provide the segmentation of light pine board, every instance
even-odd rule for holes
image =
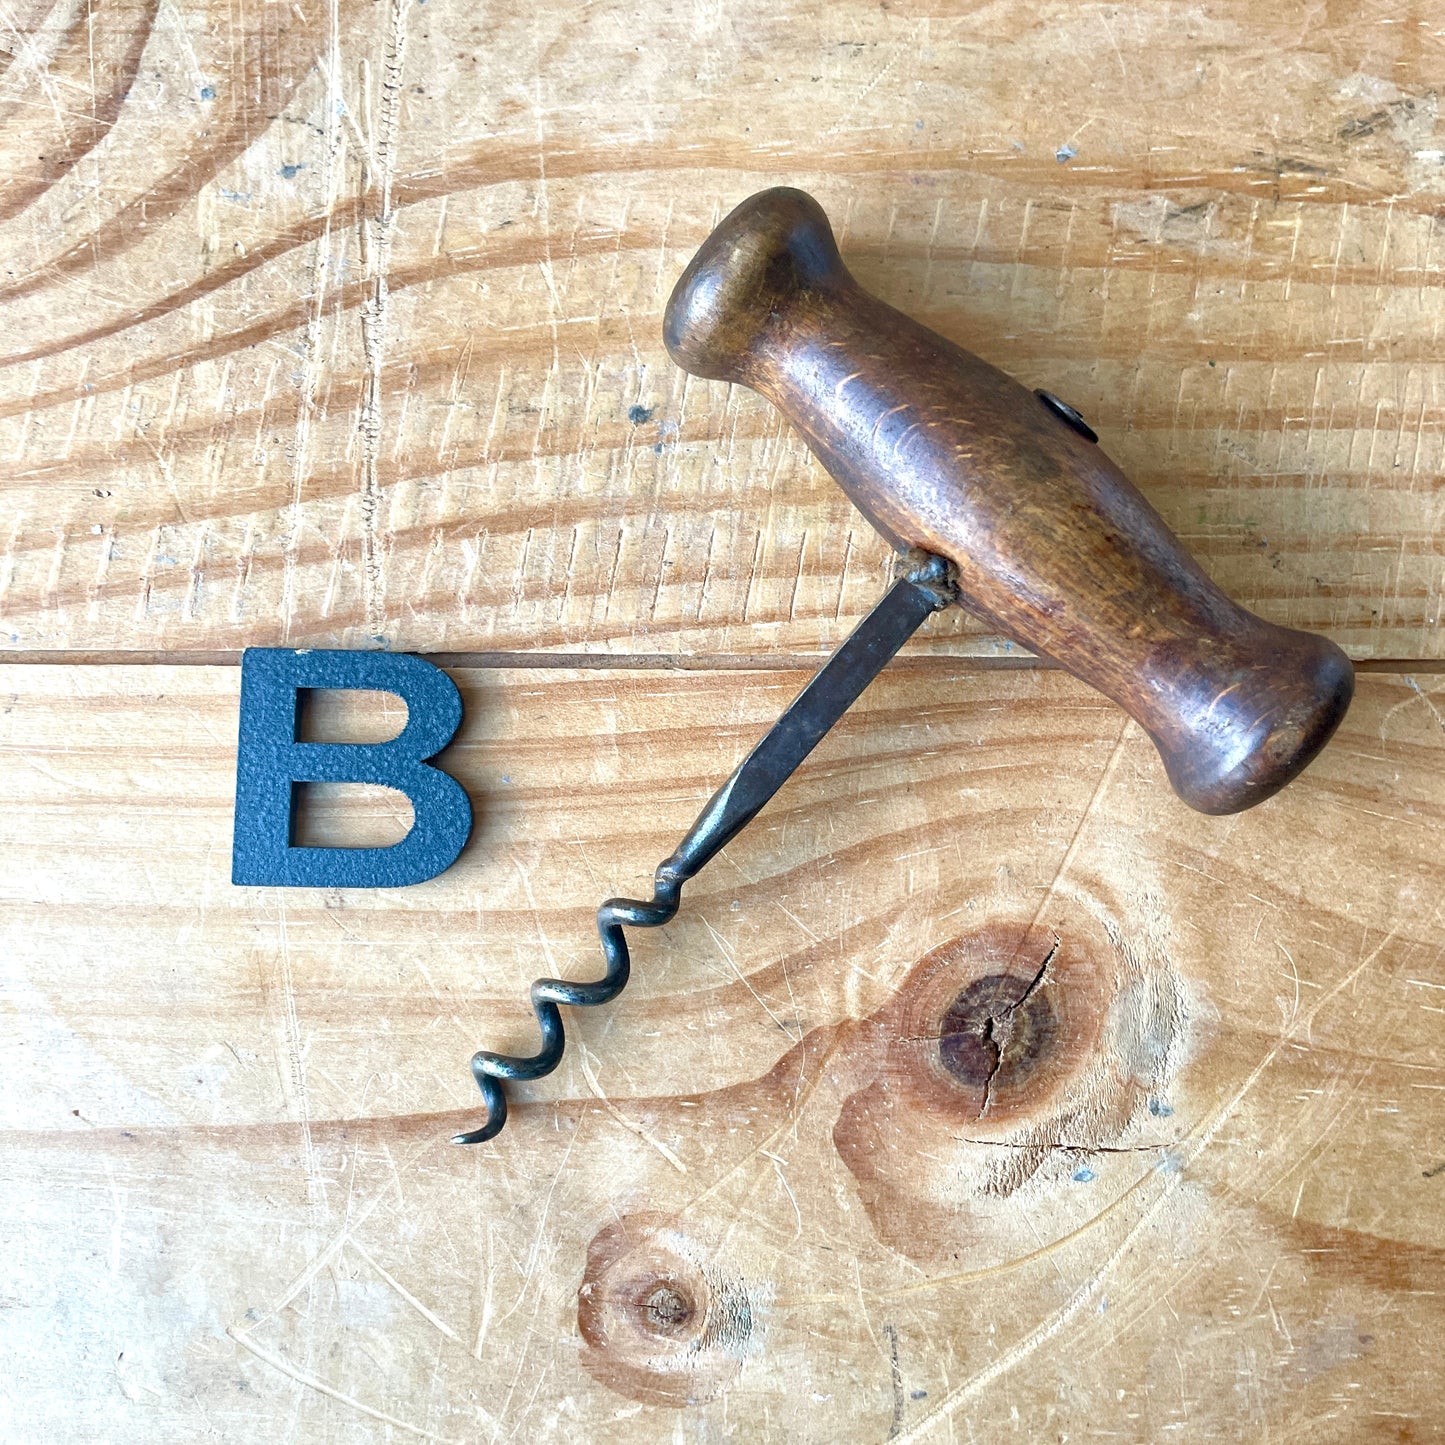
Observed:
[[[1236,819],[1204,819],[1171,799],[1151,745],[1119,713],[1064,675],[922,659],[891,668],[758,821],[688,891],[675,924],[636,938],[636,978],[615,1006],[569,1020],[571,1046],[561,1071],[529,1089],[496,1144],[462,1151],[445,1137],[480,1116],[464,1063],[473,1047],[530,1044],[524,986],[537,971],[596,972],[592,909],[609,892],[640,890],[704,798],[805,677],[791,672],[459,671],[468,722],[445,760],[475,799],[478,833],[455,870],[396,893],[234,890],[227,884],[237,669],[15,665],[0,670],[0,871],[7,1034],[0,1232],[6,1242],[0,1426],[8,1438],[450,1440],[1428,1439],[1444,1430],[1437,1340],[1445,1319],[1445,955],[1440,947],[1445,687],[1433,677],[1366,677],[1339,739],[1282,797]],[[982,976],[1035,977],[993,1079],[945,1067],[939,1021]],[[396,816],[319,808],[312,824],[331,839],[385,836]],[[354,710],[317,717],[323,736],[386,728]]]
[[[8,1045],[0,1097],[0,1435],[28,1439],[546,1440],[1428,1439],[1445,1431],[1437,1347],[1445,1285],[1442,871],[1442,398],[1445,26],[1428,6],[799,4],[603,6],[19,0],[0,36],[0,651],[14,657],[195,659],[268,643],[646,656],[703,670],[462,670],[469,721],[449,759],[478,806],[476,838],[454,871],[400,894],[235,891],[228,883],[237,672],[229,667],[0,667],[0,975]],[[1359,659],[1423,661],[1424,672],[1366,677],[1341,737],[1282,798],[1233,821],[1196,818],[1171,798],[1149,743],[1099,698],[1059,674],[971,670],[943,655],[1010,652],[957,615],[935,620],[767,813],[691,888],[675,924],[637,939],[635,982],[614,1008],[576,1019],[563,1068],[526,1092],[497,1144],[464,1152],[443,1141],[481,1113],[464,1065],[473,1047],[530,1047],[526,986],[537,972],[592,975],[599,899],[642,889],[705,797],[803,682],[788,658],[833,646],[882,590],[888,556],[773,412],[751,394],[684,380],[659,346],[660,308],[687,256],[731,204],[775,182],[817,193],[866,285],[1011,372],[1073,400],[1215,578],[1266,617],[1329,632]],[[320,842],[394,839],[407,810],[316,797],[305,824]],[[317,726],[375,737],[394,715],[318,708]]]
[[[1441,658],[1445,135],[1439,120],[1445,25],[1430,5],[1173,5],[842,3],[588,5],[338,0],[232,5],[20,0],[0,51],[0,649],[201,650],[280,642],[431,649],[783,654],[830,647],[877,595],[886,552],[776,415],[755,396],[683,379],[660,348],[660,308],[685,260],[721,214],[756,188],[784,181],[813,189],[835,218],[849,263],[885,297],[1023,378],[1070,398],[1226,590],[1274,620],[1328,631],[1357,658]],[[1004,647],[955,616],[928,634],[933,651],[994,652]]]

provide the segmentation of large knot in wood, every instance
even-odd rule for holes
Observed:
[[[852,1091],[842,1100],[832,1139],[879,1237],[917,1259],[1004,1259],[1039,1245],[1039,1232],[1067,1234],[1099,1201],[1075,1187],[1075,1178],[1099,1178],[1105,1156],[1138,1154],[1139,1167],[1152,1167],[1173,1140],[1160,1103],[1186,1051],[1190,1012],[1186,986],[1157,946],[1133,947],[1110,921],[1117,911],[1096,900],[1059,899],[1046,922],[998,921],[935,948],[909,969],[888,1003],[859,1025]],[[1027,1229],[1012,1196],[1027,1187],[1031,1201]]]
[[[993,973],[961,988],[940,1021],[939,1058],[945,1070],[966,1087],[981,1089],[979,1117],[987,1115],[996,1082],[1012,1092],[1025,1087],[1029,1076],[1054,1049],[1059,1037],[1059,1020],[1044,984],[1049,964],[1059,948],[1055,942],[1033,978],[1025,982],[1018,973]]]

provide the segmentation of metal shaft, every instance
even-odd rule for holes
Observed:
[[[898,580],[831,657],[724,784],[715,793],[673,855],[658,869],[681,882],[691,878],[754,818],[928,616],[949,602],[947,567],[943,560],[932,556]]]

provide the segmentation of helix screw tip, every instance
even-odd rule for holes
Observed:
[[[506,1121],[505,1110],[500,1116],[494,1115],[490,1116],[485,1124],[477,1129],[452,1135],[451,1142],[458,1145],[465,1145],[485,1143],[499,1134]]]
[[[507,1120],[507,1103],[506,1098],[497,1079],[486,1074],[478,1060],[491,1059],[491,1055],[480,1053],[473,1059],[473,1071],[487,1108],[487,1120],[482,1126],[474,1130],[452,1135],[451,1143],[461,1145],[479,1144],[487,1142],[500,1133]]]

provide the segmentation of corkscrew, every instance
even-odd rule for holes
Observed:
[[[722,221],[686,268],[665,309],[664,338],[672,359],[695,376],[747,385],[778,406],[866,518],[904,555],[902,575],[711,799],[675,852],[657,868],[651,900],[609,898],[596,915],[607,972],[591,984],[539,978],[530,989],[542,1045],[531,1057],[478,1051],[470,1066],[489,1112],[485,1125],[454,1140],[474,1144],[493,1138],[507,1121],[504,1081],[536,1080],[556,1068],[566,1044],[559,1005],[590,1007],[608,1003],[627,985],[631,961],[623,927],[659,927],[676,916],[682,886],[747,825],[929,615],[955,600],[1000,632],[1061,665],[1123,707],[1153,739],[1176,794],[1206,814],[1234,813],[1269,798],[1305,768],[1332,734],[1353,696],[1353,669],[1341,649],[1322,637],[1268,623],[1226,598],[1102,449],[1078,411],[1046,392],[1035,392],[865,292],[845,269],[822,207],[803,192],[779,187],[751,197]]]
[[[533,1080],[554,1070],[563,1055],[565,1040],[558,1004],[587,1007],[609,1003],[628,984],[631,959],[622,926],[655,928],[672,920],[679,907],[681,888],[752,820],[927,617],[955,600],[947,563],[937,557],[915,552],[904,559],[905,571],[710,800],[674,853],[655,870],[652,900],[612,898],[600,905],[596,920],[607,970],[601,980],[583,985],[545,977],[531,984],[531,998],[542,1036],[542,1048],[529,1058],[479,1051],[470,1065],[489,1111],[483,1128],[454,1136],[454,1143],[481,1143],[495,1136],[505,1124],[508,1109],[500,1080]]]

